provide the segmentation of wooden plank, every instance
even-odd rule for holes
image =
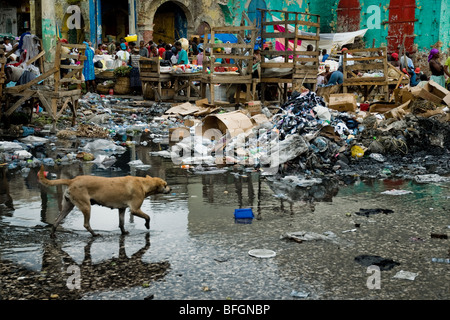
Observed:
[[[299,62],[315,62],[319,63],[318,58],[319,57],[313,58],[307,58],[299,57],[294,59],[296,60],[294,61]]]
[[[266,9],[259,8],[256,10],[260,10],[262,12],[274,12],[288,14],[297,14],[314,17],[320,17],[320,15],[316,14],[306,13],[306,12],[288,11],[284,10]]]
[[[11,92],[21,92],[36,84],[42,80],[46,79],[48,77],[57,72],[59,72],[59,70],[53,67],[53,68],[36,78],[29,82],[25,84],[9,88],[7,88],[11,90]]]
[[[58,68],[63,69],[77,70],[81,70],[85,67],[82,65],[60,65],[60,67]]]
[[[351,58],[344,56],[344,61],[367,61],[376,60],[380,60],[383,58],[381,57],[353,57]]]
[[[387,50],[387,48],[385,47],[381,47],[377,48],[373,48],[359,49],[353,49],[350,51],[353,55],[353,53],[372,52],[377,52],[382,51],[386,52]]]
[[[69,98],[66,98],[63,104],[63,105],[60,109],[56,116],[56,119],[60,119],[59,118],[67,107],[68,107],[68,103],[71,102],[71,97],[67,97]]]
[[[313,27],[320,27],[320,24],[313,22],[301,20],[288,20],[288,24],[291,25],[295,25],[295,24]],[[276,25],[285,26],[285,21],[265,21],[267,22],[263,22],[264,26],[274,26]]]
[[[54,64],[54,68],[55,68],[59,70],[61,65],[61,42],[58,42],[56,48],[55,59]],[[60,87],[60,72],[54,74],[54,91],[57,92],[59,91]]]
[[[357,78],[347,79],[345,79],[343,85],[344,86],[353,86],[372,85],[376,85],[378,86],[385,85],[385,81],[384,79],[380,77],[382,79],[379,81],[370,81],[366,79],[364,80],[355,81],[353,80]]]
[[[81,49],[86,49],[86,45],[84,44],[68,44],[59,42],[61,43],[61,46],[70,48]]]
[[[12,50],[6,53],[5,56],[6,59],[16,51],[17,51],[17,50],[19,46],[19,44],[17,43],[13,46]]]
[[[86,56],[82,56],[75,54],[61,53],[61,58],[68,59],[66,58],[70,59],[81,60],[79,61],[84,60],[82,61],[87,60],[87,57]]]
[[[239,31],[257,31],[257,28],[252,26],[225,26],[223,27],[213,27],[212,30],[216,33],[235,33]]]
[[[41,52],[31,59],[30,59],[25,63],[28,65],[32,64],[33,63],[37,60],[41,58],[41,57],[45,55],[45,51],[41,51]]]
[[[219,53],[215,53],[213,54],[216,60],[218,58],[226,59],[243,60],[253,60],[253,55],[249,56],[251,55],[246,56],[240,55],[225,54]]]
[[[294,64],[290,62],[280,63],[272,63],[266,62],[268,63],[261,63],[260,65],[262,69],[269,68],[293,68],[294,66]]]
[[[242,48],[249,49],[252,47],[248,44],[244,43],[207,43],[209,44],[205,44],[204,47],[209,48]]]
[[[295,33],[283,32],[285,33],[277,32],[265,32],[260,36],[263,38],[281,38],[294,39],[295,37]]]
[[[10,116],[16,109],[22,105],[22,104],[33,96],[35,92],[30,90],[31,91],[27,91],[12,107],[8,109],[5,113],[6,116]]]
[[[44,95],[42,93],[40,90],[37,90],[37,93],[41,102],[43,106],[47,111],[52,118],[53,120],[54,118],[54,116],[53,111],[51,106]]]

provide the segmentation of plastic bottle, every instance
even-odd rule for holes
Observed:
[[[450,259],[438,258],[432,258],[431,260],[432,262],[441,263],[445,263],[450,264]]]

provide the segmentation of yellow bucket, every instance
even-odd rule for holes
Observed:
[[[134,35],[129,35],[126,37],[125,38],[126,42],[136,42],[137,40],[137,36],[136,34]]]

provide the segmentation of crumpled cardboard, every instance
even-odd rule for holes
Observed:
[[[410,89],[411,93],[415,96],[435,103],[440,104],[444,103],[450,106],[450,91],[449,91],[431,79],[423,88],[415,87]]]
[[[202,127],[203,133],[210,129],[216,129],[220,130],[224,135],[229,132],[231,137],[237,136],[238,134],[243,133],[253,128],[253,124],[251,119],[246,115],[239,111],[230,112],[221,114],[215,114],[209,115],[204,118]]]

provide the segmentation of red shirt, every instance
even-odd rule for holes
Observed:
[[[163,55],[165,51],[165,48],[162,47],[158,49],[159,56],[162,58],[163,58]]]

